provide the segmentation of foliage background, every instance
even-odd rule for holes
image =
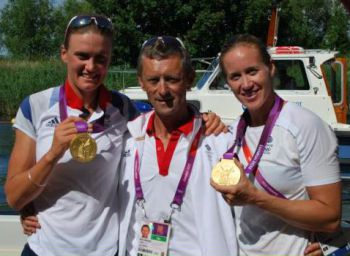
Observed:
[[[16,110],[21,100],[29,94],[62,82],[65,75],[64,67],[59,60],[59,48],[64,36],[65,27],[71,17],[77,14],[88,13],[94,13],[106,15],[112,19],[115,29],[112,69],[131,69],[135,67],[139,49],[143,42],[151,36],[160,35],[169,35],[176,36],[182,39],[193,57],[211,57],[216,56],[224,42],[233,35],[239,33],[251,33],[266,41],[270,13],[272,3],[278,2],[281,8],[278,45],[299,45],[305,48],[315,48],[336,49],[345,55],[349,54],[350,45],[349,34],[350,28],[349,17],[339,0],[310,0],[306,1],[292,0],[281,0],[277,1],[265,0],[190,0],[65,0],[60,6],[53,6],[50,0],[8,0],[7,4],[0,12],[0,48],[6,49],[8,54],[0,57],[0,119],[7,119],[14,116]],[[135,85],[137,80],[118,76],[117,72],[108,75],[107,86],[117,89],[121,82],[128,85]]]
[[[7,5],[0,11],[0,46],[5,47],[9,50],[10,56],[17,58],[34,59],[56,56],[64,35],[65,26],[72,16],[82,13],[94,13],[103,14],[111,18],[115,27],[114,53],[113,64],[122,64],[127,63],[134,67],[139,48],[143,41],[152,36],[165,34],[181,37],[193,57],[210,57],[215,56],[224,42],[233,35],[239,33],[251,33],[262,38],[265,42],[272,2],[278,2],[281,8],[278,45],[300,45],[306,48],[321,48],[336,49],[344,52],[350,50],[349,31],[349,17],[339,0],[310,0],[306,1],[292,0],[281,0],[277,1],[265,0],[194,0],[188,1],[180,0],[65,0],[62,5],[55,8],[49,0],[9,0]]]

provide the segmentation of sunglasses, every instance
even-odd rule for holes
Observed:
[[[66,37],[69,29],[74,28],[79,28],[83,27],[88,26],[93,23],[99,28],[101,29],[105,29],[111,31],[113,30],[113,26],[111,21],[108,17],[101,16],[79,15],[72,18],[69,22],[66,29],[65,33],[65,37]]]
[[[153,37],[145,41],[142,45],[142,49],[146,47],[153,46],[157,41],[161,41],[166,47],[170,47],[174,48],[185,49],[184,43],[178,38],[177,37],[167,36],[159,36],[157,37]]]

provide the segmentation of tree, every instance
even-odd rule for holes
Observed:
[[[343,7],[339,1],[319,0],[300,1],[296,0],[290,0],[286,1],[282,1],[282,7],[279,32],[279,45],[299,45],[305,48],[330,48],[345,51],[349,49],[349,38],[348,34],[349,28],[349,17],[347,16]]]
[[[343,52],[349,52],[350,46],[348,31],[350,30],[349,23],[349,14],[345,12],[344,7],[338,2],[333,2],[331,10],[331,16],[328,22],[325,30],[325,34],[321,45],[325,48],[339,50]]]
[[[0,27],[0,35],[2,46],[6,47],[11,55],[15,58],[21,58],[32,59],[45,58],[53,56],[57,56],[60,44],[62,43],[66,26],[70,18],[79,13],[94,13],[92,6],[86,0],[66,0],[61,7],[54,8],[49,0],[10,0],[1,12]]]
[[[50,5],[49,0],[9,0],[8,4],[1,13],[0,22],[0,41],[10,52],[13,56],[30,58],[51,56],[56,54],[59,45],[63,40],[64,31],[67,23],[72,16],[82,13],[93,13],[106,15],[112,19],[115,29],[112,64],[120,64],[129,63],[134,67],[141,44],[151,36],[164,35],[176,36],[182,39],[193,57],[211,57],[216,55],[225,41],[234,34],[241,33],[251,33],[266,41],[271,4],[272,0],[193,0],[189,1],[177,0],[66,0],[63,5],[55,9]],[[319,48],[323,47],[341,50],[349,50],[349,18],[338,0],[311,0],[307,1],[291,0],[275,0],[281,5],[278,45],[299,45],[305,48]]]
[[[234,21],[239,9],[236,6],[231,0],[222,0],[218,1],[204,0],[185,1],[179,0],[142,0],[134,1],[108,0],[102,1],[92,0],[88,0],[91,5],[98,11],[106,15],[111,17],[116,28],[115,47],[114,55],[122,62],[128,62],[135,65],[138,53],[143,41],[152,36],[161,35],[169,35],[176,36],[182,39],[193,56],[213,56],[217,54],[223,41],[231,34]]]
[[[11,55],[17,58],[26,58],[33,59],[44,56],[49,56],[52,54],[54,45],[52,43],[52,28],[54,23],[54,19],[52,16],[52,6],[48,0],[10,0],[3,10],[1,12],[0,29],[0,36],[2,39],[3,45],[7,48]]]
[[[94,14],[95,12],[94,8],[85,0],[65,0],[62,5],[58,7],[53,10],[53,16],[55,20],[54,25],[51,29],[54,36],[51,38],[55,41],[53,43],[56,48],[56,53],[58,50],[60,45],[63,44],[66,27],[71,18],[77,15],[82,14]]]

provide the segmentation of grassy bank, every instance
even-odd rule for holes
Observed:
[[[15,116],[17,110],[21,102],[26,96],[50,87],[59,85],[64,81],[66,74],[65,67],[60,60],[57,59],[37,62],[30,61],[6,60],[0,59],[0,121],[8,121]],[[108,75],[106,79],[106,85],[108,88],[118,90],[124,87],[133,86],[137,85],[137,81],[135,71],[126,67],[111,67]],[[350,56],[346,55],[348,67],[348,77],[350,79]],[[197,79],[202,76],[202,73],[197,73]],[[196,67],[200,69],[206,68],[206,66],[202,67]],[[350,92],[347,97],[350,101]],[[350,85],[350,80],[348,79],[348,83]],[[350,91],[349,85],[347,90]]]
[[[58,60],[39,61],[35,62],[8,60],[0,60],[0,121],[9,120],[14,117],[19,105],[24,98],[32,93],[40,91],[50,87],[59,85],[64,81],[66,72],[65,71],[65,66]],[[137,85],[134,71],[132,72],[122,73],[118,67],[112,67],[106,79],[106,87],[114,89],[119,89],[124,86]]]
[[[28,95],[34,92],[40,91],[53,85],[58,84],[64,79],[64,67],[60,62],[56,61],[37,62],[17,61],[0,60],[0,116],[2,120],[9,120],[9,118],[13,117],[21,101]]]

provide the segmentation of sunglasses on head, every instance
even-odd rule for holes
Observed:
[[[144,48],[150,46],[154,46],[157,41],[161,41],[166,47],[171,47],[176,48],[185,49],[185,47],[183,43],[179,38],[170,36],[157,36],[159,37],[154,37],[147,40],[142,44],[142,48]]]
[[[113,30],[113,26],[111,21],[108,17],[101,16],[80,15],[72,18],[69,22],[66,29],[65,35],[67,35],[68,30],[71,28],[79,28],[83,27],[88,26],[93,23],[99,28],[102,29],[106,29],[111,31]]]

